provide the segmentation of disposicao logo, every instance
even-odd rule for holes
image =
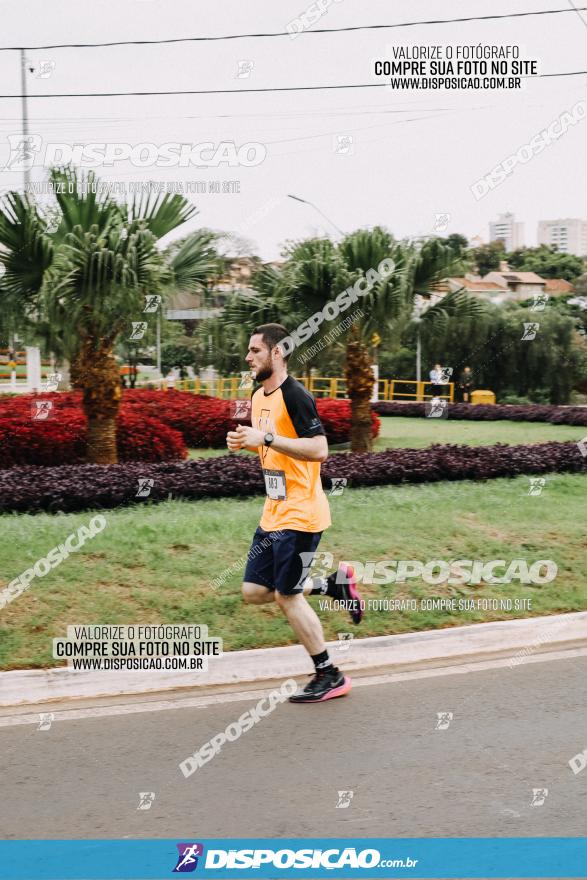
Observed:
[[[203,855],[204,849],[203,844],[199,843],[178,843],[177,846],[179,854],[176,866],[172,871],[178,873],[191,872],[195,871],[198,863],[198,857]]]

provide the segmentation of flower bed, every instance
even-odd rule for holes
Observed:
[[[587,408],[577,407],[568,407],[549,405],[475,405],[459,403],[448,404],[448,418],[481,421],[502,420],[540,422],[549,422],[553,424],[561,424],[587,426]],[[373,410],[381,416],[420,417],[425,417],[424,403],[377,402],[372,405]]]
[[[98,508],[103,509],[172,498],[195,499],[260,495],[265,490],[257,457],[241,454],[220,457],[177,463],[130,463],[107,466],[75,465],[64,467],[17,467],[0,472],[0,512],[73,511]],[[329,488],[332,478],[346,478],[350,487],[378,486],[391,484],[433,482],[444,480],[483,480],[491,478],[554,472],[587,473],[587,462],[574,442],[550,442],[541,444],[513,446],[501,444],[477,447],[450,445],[435,445],[426,449],[396,449],[370,454],[341,453],[331,456],[323,466],[323,484]],[[150,480],[148,497],[137,497],[139,481]]]
[[[62,464],[72,465],[86,460],[86,421],[81,411],[66,407],[47,420],[36,420],[31,418],[29,400],[28,418],[6,417],[0,412],[0,469],[32,464],[53,467]],[[117,421],[117,448],[119,461],[163,461],[180,460],[187,457],[188,452],[180,433],[149,417],[139,417],[131,411],[121,409]]]
[[[164,392],[130,389],[124,392],[117,423],[118,452],[120,461],[173,461],[187,457],[187,447],[225,448],[227,432],[235,427],[235,420],[231,417],[232,401],[177,391]],[[86,441],[86,422],[81,403],[81,392],[23,395],[0,401],[0,468],[29,464],[46,466],[78,463],[85,461]],[[317,400],[318,411],[330,443],[341,443],[350,439],[351,413],[349,400]],[[50,400],[52,407],[47,420],[32,419],[31,409],[37,400]],[[380,418],[372,412],[372,433],[375,438],[379,432]]]

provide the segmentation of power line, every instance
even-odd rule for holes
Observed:
[[[345,84],[310,86],[284,87],[274,87],[239,89],[200,90],[133,91],[125,92],[81,93],[33,94],[28,94],[26,98],[77,98],[129,96],[169,96],[192,95],[240,94],[251,93],[271,93],[304,91],[354,89],[377,88],[389,88],[388,83],[371,83],[369,84]],[[587,70],[544,74],[539,74],[535,77],[530,76],[521,78],[528,79],[583,75],[587,74]],[[0,99],[20,99],[23,95],[17,94],[11,95],[0,95]]]
[[[517,18],[532,16],[562,14],[585,11],[587,7],[573,7],[572,8],[543,10],[491,15],[414,21],[389,24],[381,24],[305,30],[295,33],[300,35],[351,32],[363,30],[374,30],[403,28],[424,25],[432,25]],[[268,38],[288,36],[292,36],[291,32],[284,31],[280,32],[268,32],[199,37],[175,38],[152,40],[137,40],[90,43],[56,44],[37,46],[18,46],[0,47],[0,51],[11,51],[22,50],[31,51],[67,48],[92,48],[137,45],[158,45],[191,42],[209,42],[250,38]]]

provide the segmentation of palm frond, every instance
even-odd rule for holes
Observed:
[[[3,198],[0,210],[0,264],[5,268],[0,282],[5,298],[21,298],[26,304],[30,304],[41,289],[44,274],[53,261],[53,245],[47,230],[47,224],[34,203],[27,197],[15,192],[10,192]]]
[[[199,210],[180,194],[144,192],[136,193],[126,206],[128,223],[132,224],[143,223],[158,240],[197,215]]]
[[[171,271],[171,282],[178,289],[197,292],[204,290],[209,282],[219,276],[222,268],[220,260],[213,245],[214,235],[207,231],[197,231],[187,237],[169,259],[168,264]]]
[[[122,208],[107,192],[101,185],[95,174],[90,170],[86,175],[71,167],[51,168],[50,178],[57,203],[61,213],[61,222],[55,234],[56,241],[62,240],[64,236],[78,226],[87,229],[94,227],[101,231],[105,231],[113,225],[121,224],[123,219]]]

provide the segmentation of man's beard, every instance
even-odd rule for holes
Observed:
[[[268,361],[256,372],[255,379],[258,383],[268,380],[273,374],[273,369],[270,361]]]

